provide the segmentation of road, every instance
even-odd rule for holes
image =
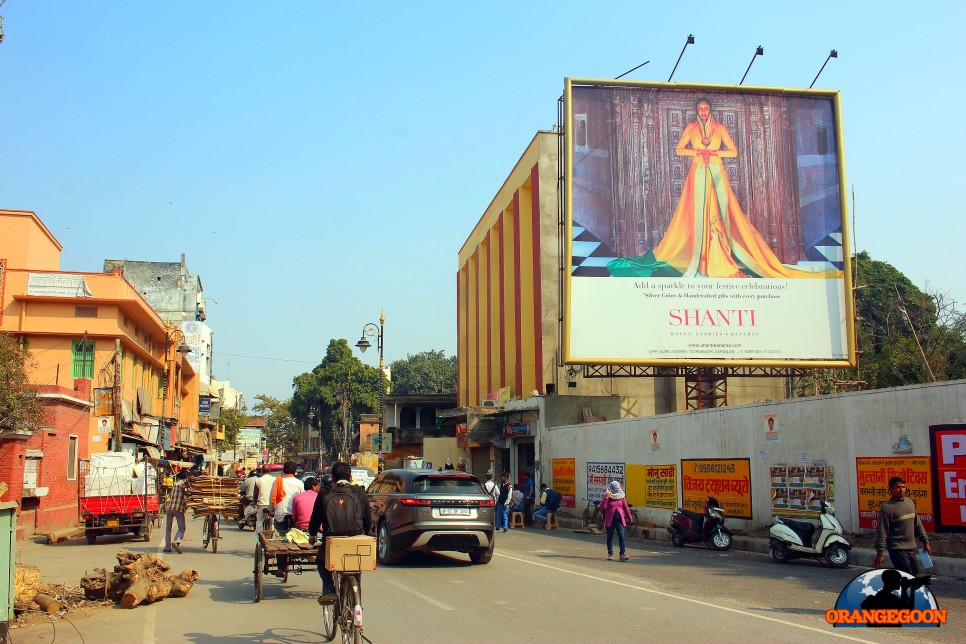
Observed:
[[[499,535],[496,553],[490,565],[474,566],[462,555],[417,555],[367,575],[364,582],[365,634],[373,642],[584,642],[625,641],[813,642],[830,640],[966,642],[966,581],[939,577],[931,586],[941,608],[949,609],[949,624],[939,629],[905,629],[899,630],[833,629],[822,619],[846,583],[864,569],[833,570],[810,560],[781,565],[762,555],[740,552],[715,553],[697,545],[678,550],[662,542],[629,540],[629,563],[605,561],[604,537],[528,528]],[[164,555],[176,572],[188,566],[201,570],[201,578],[187,598],[173,598],[131,610],[105,608],[91,615],[71,614],[69,622],[43,623],[12,632],[16,644],[59,642],[233,643],[262,642],[301,643],[322,642],[319,609],[315,601],[321,586],[314,569],[283,583],[274,577],[265,578],[262,602],[253,604],[253,532],[227,528],[217,555],[200,549],[201,520],[190,522],[183,555]],[[23,544],[20,560],[41,567],[46,581],[76,585],[85,569],[113,565],[116,550],[160,552],[158,532],[152,544],[118,538],[100,540],[93,547],[80,540],[54,545]]]

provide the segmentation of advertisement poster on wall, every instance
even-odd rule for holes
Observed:
[[[561,506],[563,507],[572,508],[576,507],[576,480],[575,476],[576,468],[576,458],[554,458],[551,462],[551,487],[562,495]]]
[[[764,428],[765,433],[764,436],[766,441],[780,441],[780,436],[777,427],[777,414],[768,414],[764,416],[765,425]]]
[[[936,513],[935,530],[942,532],[966,532],[966,424],[948,424],[929,427],[932,458],[933,487],[936,501],[935,507]]]
[[[622,488],[626,488],[626,476],[624,463],[604,462],[587,462],[587,499],[593,501],[601,501],[608,484],[612,481],[616,480],[621,484]]]
[[[675,464],[646,466],[646,507],[674,510],[677,506],[677,468]]]
[[[843,144],[837,91],[690,85],[625,81],[599,81],[569,78],[564,87],[567,243],[565,278],[564,362],[607,360],[638,364],[695,361],[765,360],[796,363],[818,360],[843,367],[854,362],[851,284]],[[649,332],[630,336],[618,332],[622,319],[649,319]],[[761,181],[761,168],[768,168],[768,181]]]
[[[682,483],[682,508],[695,512],[703,512],[708,497],[713,496],[718,500],[727,517],[752,519],[752,496],[750,484],[750,459],[746,458],[736,459],[681,459]]]
[[[928,533],[935,531],[934,509],[929,457],[856,457],[856,462],[858,505],[859,513],[859,528],[877,529],[880,506],[890,498],[888,480],[896,475],[902,477],[906,483],[906,495],[915,502],[918,515]]]
[[[770,490],[772,515],[793,518],[815,518],[821,513],[821,501],[834,503],[834,471],[832,467],[822,466],[788,466],[784,464],[777,464],[770,467]]]
[[[113,416],[114,412],[113,405],[113,390],[110,388],[95,388],[93,392],[94,396],[94,416]]]

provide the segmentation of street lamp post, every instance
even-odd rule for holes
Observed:
[[[366,337],[375,337],[377,341],[377,347],[379,354],[380,388],[379,393],[379,454],[381,463],[383,451],[383,434],[385,426],[385,414],[383,400],[386,391],[385,380],[384,357],[384,328],[385,318],[383,309],[380,315],[378,326],[372,322],[365,324],[362,331],[362,336],[355,346],[363,353],[372,345]]]
[[[175,342],[179,343],[175,351],[183,357],[192,351],[191,347],[187,345],[184,333],[178,328],[173,328],[166,324],[165,327],[165,346],[163,362],[162,397],[161,420],[161,426],[158,431],[162,431],[166,430],[165,417],[168,390],[169,386],[169,373],[170,367],[169,356],[170,348]],[[159,440],[163,437],[159,436]]]

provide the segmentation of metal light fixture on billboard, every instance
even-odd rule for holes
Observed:
[[[669,77],[667,82],[671,82],[671,81],[679,63],[682,58],[685,51],[688,45],[694,44],[695,40],[693,34],[689,34],[687,38],[686,42],[681,52]]]
[[[739,84],[739,85],[743,85],[744,81],[746,78],[755,60],[759,56],[763,56],[764,52],[763,46],[758,45],[756,51],[751,60]]]
[[[820,75],[831,58],[837,58],[838,56],[837,50],[832,49],[829,54],[826,60],[823,64],[819,71],[816,75],[809,87],[810,90],[814,85]]]
[[[577,384],[576,380],[578,373],[578,369],[571,367],[567,369],[568,385],[569,388],[576,388]]]
[[[638,69],[648,64],[649,64],[649,60],[641,64],[616,77],[615,80],[617,80]]]

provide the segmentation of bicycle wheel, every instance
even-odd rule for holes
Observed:
[[[218,547],[219,531],[220,532],[219,522],[216,516],[214,515],[212,525],[212,531],[211,535],[212,551],[213,553],[217,553]]]
[[[210,539],[211,522],[212,518],[210,514],[205,520],[203,528],[203,549],[207,549]]]
[[[322,611],[323,635],[327,641],[332,641],[335,636],[337,623],[336,612],[337,603],[321,604]]]
[[[598,507],[594,509],[593,518],[591,522],[599,528],[603,529],[604,524],[603,511]]]
[[[342,644],[362,644],[362,632],[361,617],[359,625],[355,623],[354,614],[356,605],[361,605],[361,599],[358,592],[357,579],[351,575],[343,575],[341,582],[341,587],[339,595],[340,605],[340,627],[342,631]]]
[[[582,516],[582,527],[585,528],[589,525],[592,517],[592,513],[589,506],[584,509]]]

